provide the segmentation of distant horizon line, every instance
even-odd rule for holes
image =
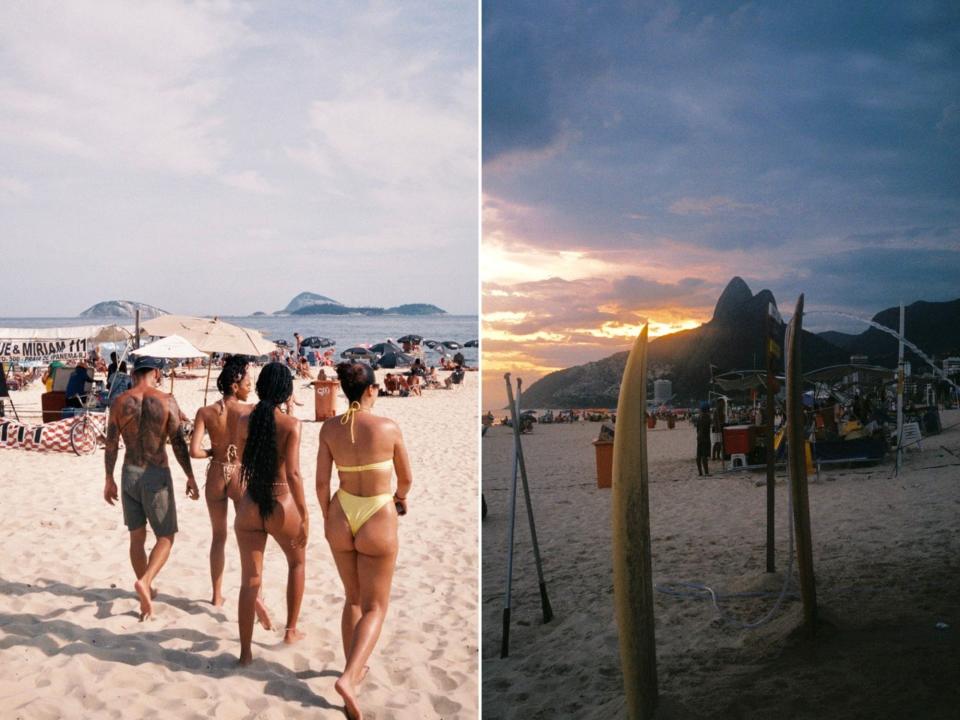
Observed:
[[[263,317],[272,318],[301,318],[306,320],[310,318],[385,317],[419,318],[442,317],[479,317],[479,312],[446,312],[426,315],[407,315],[401,314],[365,315],[361,313],[354,314],[332,315],[315,314],[317,315],[286,313],[282,314],[266,313],[259,315],[252,314],[214,313],[190,314],[194,317],[245,318]],[[133,323],[136,318],[124,316],[108,316],[84,317],[77,315],[64,316],[50,315],[2,315],[0,319],[15,319],[19,320],[38,319],[79,320],[128,320]],[[163,314],[176,315],[185,315],[189,313],[172,312]]]

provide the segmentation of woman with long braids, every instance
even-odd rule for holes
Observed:
[[[246,403],[252,388],[247,357],[235,355],[227,359],[217,379],[217,388],[222,395],[221,399],[198,410],[190,445],[190,456],[197,459],[209,459],[204,488],[204,494],[212,526],[212,538],[210,552],[210,566],[212,586],[212,604],[217,607],[223,606],[222,584],[225,561],[225,546],[227,537],[228,499],[238,500],[240,496],[237,490],[237,474],[240,468],[235,445],[231,444],[228,423],[230,412],[243,414],[253,408]],[[261,597],[256,600],[256,617],[266,630],[272,629],[272,623]],[[210,437],[211,448],[205,450],[201,445],[205,431]]]
[[[240,478],[242,495],[238,501],[235,529],[241,557],[242,577],[238,608],[241,649],[239,664],[246,665],[252,661],[251,645],[255,602],[261,585],[263,556],[268,533],[276,540],[285,554],[288,565],[287,598],[287,616],[284,643],[293,644],[304,636],[296,628],[304,589],[305,554],[308,532],[308,517],[299,465],[300,421],[282,412],[280,408],[293,393],[292,377],[285,365],[275,362],[266,365],[260,373],[256,385],[259,401],[251,413],[239,419],[235,436],[238,454],[241,459]]]
[[[317,495],[324,519],[325,535],[330,546],[345,590],[345,599],[341,627],[346,666],[334,688],[344,698],[347,716],[354,720],[363,718],[356,697],[356,688],[366,673],[368,659],[379,637],[388,606],[393,574],[398,550],[398,516],[407,513],[407,498],[412,482],[409,460],[400,429],[393,420],[373,415],[371,411],[378,396],[378,386],[373,369],[364,363],[341,363],[336,367],[341,386],[350,404],[346,412],[325,422],[320,431],[316,480]],[[338,467],[339,488],[332,498],[330,484],[333,463]],[[397,476],[397,492],[390,492],[394,469]]]

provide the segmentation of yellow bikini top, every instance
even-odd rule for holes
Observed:
[[[388,469],[392,467],[393,462],[392,458],[385,460],[362,465],[352,466],[337,466],[339,472],[360,472],[365,470]]]
[[[347,411],[342,416],[340,421],[342,425],[350,424],[351,443],[355,445],[354,427],[356,414],[363,411],[358,401],[352,401]]]
[[[384,469],[391,468],[393,463],[393,458],[363,465],[349,466],[342,466],[338,465],[338,472],[359,472],[367,470]],[[356,414],[363,411],[358,401],[353,401],[341,418],[341,425],[350,424],[351,442],[355,445],[354,426],[354,422]]]

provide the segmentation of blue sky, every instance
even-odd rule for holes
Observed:
[[[808,308],[842,310],[868,316],[899,301],[960,298],[960,6],[954,3],[543,3],[491,1],[483,5],[484,284],[485,336],[497,370],[525,367],[530,376],[625,349],[635,328],[651,319],[665,332],[708,319],[717,296],[732,275],[742,275],[754,291],[769,287],[785,309],[804,291]],[[865,328],[825,316],[810,316],[811,328],[859,331]]]
[[[137,3],[108,1],[0,4],[0,230],[5,258],[16,257],[15,271],[5,273],[3,315],[73,315],[94,302],[115,298],[138,300],[179,312],[234,313],[281,309],[300,290],[315,291],[349,304],[391,305],[406,302],[431,302],[458,313],[477,312],[478,130],[477,6],[470,2],[294,2],[278,3],[149,1]]]

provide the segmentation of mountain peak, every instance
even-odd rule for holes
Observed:
[[[717,301],[713,316],[713,320],[724,320],[732,317],[736,314],[738,309],[753,298],[753,294],[746,282],[740,276],[735,276],[729,282]]]
[[[283,310],[278,311],[273,314],[292,314],[306,307],[316,305],[331,305],[338,306],[342,304],[333,299],[326,296],[311,292],[301,292],[292,299]]]
[[[78,317],[93,318],[107,317],[118,318],[134,318],[138,309],[141,313],[141,319],[152,319],[169,313],[164,310],[148,304],[130,300],[108,300],[97,303],[81,312]]]

